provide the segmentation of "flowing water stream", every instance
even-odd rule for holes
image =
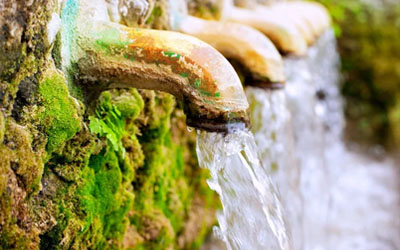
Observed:
[[[252,128],[258,149],[260,153],[260,157],[278,190],[286,216],[292,237],[293,243],[295,249],[301,249],[303,241],[303,205],[300,190],[300,172],[298,163],[295,153],[295,148],[291,115],[287,106],[287,101],[284,89],[262,89],[251,87],[246,87],[246,93],[250,106]]]
[[[328,217],[329,197],[329,180],[324,155],[324,130],[321,118],[317,114],[316,103],[317,105],[316,92],[316,87],[308,63],[307,58],[285,58],[285,65],[287,80],[287,84],[285,89],[288,102],[288,107],[292,115],[292,117],[296,147],[295,157],[298,159],[300,171],[300,188],[304,204],[303,208],[304,210],[303,218],[304,222],[303,228],[304,238],[304,249],[308,249],[312,250],[321,248],[326,240],[326,225]]]
[[[258,152],[253,135],[248,131],[239,131],[227,134],[203,132],[198,131],[197,152],[200,166],[210,170],[211,177],[208,181],[209,186],[218,193],[222,204],[222,211],[216,215],[220,226],[215,228],[216,235],[225,242],[228,249],[254,249],[287,250],[292,249],[290,234],[286,227],[282,207],[277,194],[268,174],[259,159]]]

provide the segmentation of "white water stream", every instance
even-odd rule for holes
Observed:
[[[300,188],[304,204],[303,224],[304,242],[303,248],[309,250],[324,249],[327,239],[327,227],[330,199],[330,180],[327,167],[326,160],[324,156],[325,144],[325,137],[324,116],[321,110],[326,107],[318,102],[317,92],[322,92],[317,84],[319,79],[317,76],[318,72],[311,67],[313,60],[316,56],[324,53],[320,51],[320,42],[317,42],[316,47],[310,49],[307,57],[297,58],[285,58],[285,67],[287,79],[286,92],[290,111],[292,116],[296,146],[296,156],[299,162],[300,172]],[[333,68],[323,69],[332,71],[332,74],[339,74],[337,68]],[[296,249],[302,249],[302,246],[296,246]],[[332,53],[337,53],[334,47]],[[331,66],[330,62],[326,65]]]
[[[260,153],[260,157],[272,179],[273,183],[277,186],[290,230],[295,248],[296,249],[302,246],[303,238],[303,225],[302,221],[303,217],[303,205],[300,190],[300,175],[298,162],[296,158],[291,115],[287,106],[286,96],[284,90],[270,90],[251,87],[246,87],[246,93],[250,106],[252,128],[258,149]]]
[[[228,249],[244,249],[261,250],[266,249],[275,250],[287,250],[292,249],[289,233],[286,228],[281,204],[270,179],[258,156],[258,151],[252,134],[248,131],[239,131],[227,134],[202,132],[198,131],[197,152],[200,166],[210,170],[211,177],[208,181],[209,186],[218,193],[223,207],[222,211],[216,215],[220,226],[215,228],[216,235],[225,242]]]

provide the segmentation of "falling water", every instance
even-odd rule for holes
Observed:
[[[324,151],[324,157],[327,164],[328,176],[332,184],[341,173],[340,167],[329,167],[334,160],[332,157],[345,154],[347,151],[342,141],[342,137],[345,124],[345,120],[343,112],[343,101],[340,92],[339,84],[340,80],[340,73],[339,69],[340,63],[340,58],[336,46],[336,40],[333,30],[328,30],[318,39],[314,46],[310,48],[306,59],[313,78],[313,84],[315,87],[316,96],[315,107],[316,113],[323,129]]]
[[[294,58],[290,57],[285,59],[285,66],[287,78],[287,85],[285,89],[287,96],[288,104],[292,117],[296,147],[296,156],[299,162],[300,171],[301,175],[300,180],[300,187],[304,205],[304,249],[311,250],[321,248],[326,241],[326,225],[328,217],[329,197],[329,179],[325,162],[324,153],[324,130],[321,117],[317,115],[318,111],[316,108],[316,92],[317,88],[313,80],[313,76],[310,70],[307,58]]]
[[[295,249],[302,249],[303,234],[302,223],[302,205],[303,207],[299,186],[299,178],[300,176],[299,169],[295,154],[293,131],[291,116],[287,106],[286,96],[284,90],[272,90],[247,87],[246,92],[247,97],[250,104],[250,112],[252,125],[252,129],[260,155],[262,161],[278,190],[291,232],[293,243]]]
[[[345,124],[345,120],[343,112],[343,102],[339,88],[340,76],[339,65],[340,67],[340,58],[336,46],[336,39],[333,30],[328,30],[321,36],[313,46],[309,49],[307,57],[308,66],[312,75],[313,83],[316,93],[316,113],[320,118],[324,131],[325,143],[331,146],[337,146],[338,139],[342,138],[342,134]]]
[[[224,241],[229,249],[251,249],[288,250],[293,248],[284,220],[281,204],[266,170],[261,163],[257,154],[257,149],[253,135],[248,131],[239,131],[227,134],[203,132],[198,131],[197,152],[200,166],[210,170],[211,177],[208,181],[209,186],[219,194],[223,209],[217,216],[220,228],[215,228],[215,234]]]

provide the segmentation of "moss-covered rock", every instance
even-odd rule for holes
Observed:
[[[169,249],[184,248],[205,237],[209,227],[214,221],[213,213],[217,203],[208,200],[216,201],[211,190],[204,188],[207,174],[193,163],[192,157],[189,164],[183,157],[189,150],[182,145],[177,145],[173,140],[171,132],[171,118],[175,105],[174,98],[167,94],[150,91],[141,91],[141,96],[135,89],[104,92],[101,96],[96,109],[89,122],[103,125],[101,129],[89,124],[93,135],[86,135],[89,141],[86,150],[90,156],[88,161],[82,161],[83,164],[74,164],[79,171],[75,173],[75,178],[64,177],[74,175],[62,173],[71,171],[70,161],[77,158],[65,159],[65,155],[69,155],[68,150],[77,150],[67,144],[61,155],[49,160],[47,166],[60,177],[71,182],[65,186],[65,190],[57,194],[53,199],[59,204],[58,211],[57,225],[47,232],[41,243],[48,247],[59,245],[63,248],[72,247],[76,248],[117,249],[127,248],[134,249]],[[192,220],[192,208],[203,213],[204,217],[197,219],[199,231],[184,234],[188,220]],[[120,138],[124,150],[113,144],[112,137]],[[124,113],[118,107],[124,107]],[[78,139],[77,135],[70,142]],[[179,124],[183,123],[181,116]],[[54,240],[57,234],[58,241]],[[189,167],[191,171],[184,170]]]
[[[195,140],[194,135],[187,132],[183,113],[171,95],[152,91],[139,91],[135,89],[104,91],[97,100],[93,100],[84,95],[79,77],[66,80],[65,72],[60,71],[62,58],[62,40],[58,34],[53,45],[47,41],[47,25],[53,13],[59,13],[58,1],[44,1],[19,1],[13,11],[10,5],[0,18],[0,23],[4,25],[5,17],[15,21],[17,16],[22,19],[17,22],[7,22],[7,27],[16,29],[14,34],[1,30],[4,40],[0,40],[0,209],[0,249],[183,249],[198,247],[214,222],[214,213],[217,206],[216,196],[206,185],[207,171],[198,168],[194,148]],[[157,1],[153,6],[163,11],[153,11],[153,19],[141,25],[166,28],[166,1]],[[75,76],[73,66],[69,74]]]

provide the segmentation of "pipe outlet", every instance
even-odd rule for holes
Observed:
[[[74,51],[70,64],[77,64],[79,80],[85,83],[84,89],[95,92],[116,88],[138,88],[164,91],[172,94],[183,103],[188,125],[197,128],[212,131],[226,131],[233,127],[245,128],[250,124],[247,116],[248,104],[240,81],[233,68],[225,58],[212,47],[196,38],[175,32],[132,28],[110,22],[99,8],[101,1],[85,1],[81,0],[76,24],[74,45],[70,46]],[[89,18],[102,16],[102,18]]]
[[[181,22],[178,28],[179,31],[196,37],[206,42],[218,50],[227,58],[234,59],[242,64],[252,75],[251,80],[248,84],[254,84],[261,87],[269,87],[273,85],[282,85],[285,81],[285,76],[283,62],[281,57],[278,51],[269,39],[265,37],[262,33],[248,26],[239,24],[222,21],[210,21],[191,16],[186,16]]]
[[[260,31],[270,38],[277,48],[284,53],[289,53],[297,55],[306,55],[307,43],[306,39],[295,24],[288,19],[269,9],[266,7],[262,13],[258,11],[235,7],[232,2],[232,0],[224,0],[223,8],[222,19],[228,21],[244,24],[252,27]]]

